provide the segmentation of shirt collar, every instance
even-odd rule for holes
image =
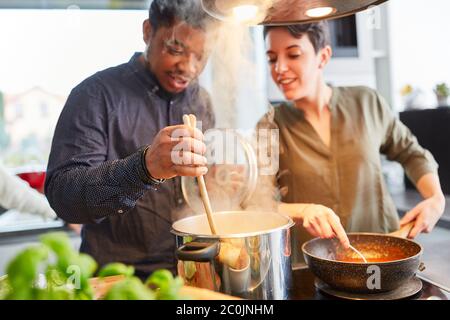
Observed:
[[[337,102],[338,104],[339,94],[339,89],[340,88],[329,85],[330,86],[332,90],[332,94],[329,102],[328,107],[331,111],[336,108]],[[288,106],[295,115],[301,118],[304,118],[304,114],[303,110],[300,109],[295,106],[295,102],[291,101],[287,101],[285,104]]]
[[[135,52],[129,61],[129,64],[141,80],[143,80],[147,87],[149,92],[155,94],[161,98],[169,101],[174,100],[184,95],[184,91],[178,94],[174,94],[167,91],[160,85],[156,77],[150,69],[141,62],[139,58],[142,54],[142,52]]]
[[[331,85],[328,85],[331,87],[332,91],[332,95],[330,99],[329,105],[329,109],[332,110],[335,108],[338,102],[339,96],[339,88]]]

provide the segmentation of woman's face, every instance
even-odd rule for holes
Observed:
[[[331,55],[331,48],[328,46],[320,51],[316,54],[315,50],[307,34],[304,34],[301,38],[297,38],[290,34],[286,28],[278,27],[270,30],[266,38],[267,56],[273,80],[283,93],[287,100],[296,101],[314,95],[316,89],[322,79],[322,70],[328,61]]]

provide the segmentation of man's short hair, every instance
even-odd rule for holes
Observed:
[[[276,28],[283,28],[287,29],[292,36],[296,38],[301,38],[306,33],[314,48],[316,53],[330,44],[330,35],[329,26],[327,21],[321,21],[316,23],[299,24],[295,24],[284,26],[264,26],[264,39],[270,30]]]
[[[192,27],[206,31],[207,25],[215,20],[203,10],[200,0],[153,0],[149,9],[149,20],[153,30],[155,31],[161,27],[169,27],[173,26],[178,22],[185,22]]]

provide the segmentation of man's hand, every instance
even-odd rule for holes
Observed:
[[[401,226],[404,226],[412,221],[416,222],[413,228],[409,234],[408,238],[414,239],[418,234],[423,233],[429,233],[432,231],[444,212],[445,206],[445,198],[438,196],[433,196],[421,202],[415,207],[411,210],[402,218],[400,222]]]
[[[184,125],[177,125],[164,128],[158,133],[149,149],[147,151],[145,157],[145,161],[148,172],[153,178],[160,179],[169,179],[178,176],[198,176],[206,174],[207,170],[207,159],[203,156],[206,151],[206,147],[203,141],[204,137],[202,133],[199,129],[193,129]]]
[[[329,208],[321,205],[309,204],[280,204],[279,210],[288,214],[295,220],[300,220],[303,226],[309,233],[315,237],[326,238],[332,238],[337,237],[345,249],[349,248],[350,243],[346,233],[340,221],[340,218]]]

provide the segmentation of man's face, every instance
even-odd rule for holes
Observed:
[[[199,29],[195,29],[183,22],[171,27],[161,27],[154,32],[151,28],[150,24],[147,20],[144,24],[144,40],[148,47],[146,55],[148,66],[156,77],[160,85],[167,91],[171,93],[179,93],[186,89],[192,80],[196,79],[203,70],[206,64],[209,55],[209,51],[207,47],[207,33]]]

